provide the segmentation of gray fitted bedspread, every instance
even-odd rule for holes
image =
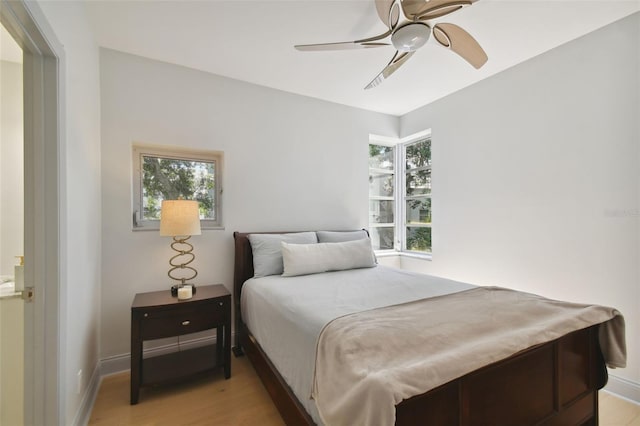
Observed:
[[[243,286],[241,298],[243,320],[260,345],[316,423],[323,424],[317,412],[315,402],[311,399],[312,385],[315,362],[316,343],[323,327],[333,319],[348,314],[466,290],[475,286],[450,280],[378,265],[376,267],[293,277],[271,276],[250,279]]]

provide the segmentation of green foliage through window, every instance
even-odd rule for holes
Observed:
[[[427,252],[431,252],[432,243],[431,240],[431,228],[417,228],[407,227],[407,250],[416,251]]]
[[[432,253],[432,235],[431,164],[431,139],[428,137],[392,146],[369,144],[369,229],[375,249],[393,249],[398,238],[402,250],[425,253]],[[396,212],[396,206],[403,211]],[[399,170],[395,170],[397,160]]]
[[[432,249],[431,228],[432,211],[431,206],[431,139],[423,139],[405,146],[405,185],[406,191],[405,196],[406,206],[405,210],[406,218],[406,250],[413,251],[430,253]]]
[[[369,144],[369,212],[370,234],[374,250],[386,250],[394,248],[395,223],[395,175],[394,171],[395,163],[395,148],[391,146]]]
[[[406,169],[413,169],[422,167],[431,166],[431,139],[427,139],[422,141],[406,146],[406,150],[405,163]]]
[[[143,220],[159,220],[162,200],[170,200],[181,199],[195,200],[199,201],[200,218],[215,220],[216,186],[215,175],[216,161],[188,160],[146,155],[142,155],[142,190]]]

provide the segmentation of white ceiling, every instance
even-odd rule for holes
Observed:
[[[476,38],[488,54],[489,60],[482,69],[476,70],[455,54],[439,46],[432,40],[382,85],[368,91],[362,90],[385,66],[393,54],[392,47],[334,52],[300,52],[292,48],[294,44],[348,41],[379,34],[386,30],[376,13],[373,0],[288,0],[130,1],[87,1],[87,9],[97,42],[101,46],[193,68],[236,79],[351,106],[397,115],[401,115],[530,58],[640,10],[640,0],[483,0],[439,20],[461,25]]]

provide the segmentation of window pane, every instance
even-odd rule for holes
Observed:
[[[369,223],[373,224],[382,223],[394,223],[394,200],[369,200]]]
[[[406,200],[406,224],[425,223],[431,223],[431,198],[420,198],[418,199],[412,199]]]
[[[428,139],[406,146],[406,169],[409,169],[427,166],[431,166],[431,141],[432,140]]]
[[[431,169],[427,170],[424,170],[413,172],[406,173],[406,196],[419,195],[427,195],[431,194]]]
[[[407,250],[414,251],[425,252],[430,253],[432,245],[431,238],[431,228],[427,227],[406,227],[406,237],[407,239],[406,244]]]
[[[142,192],[143,220],[159,220],[162,200],[187,199],[199,201],[200,218],[215,220],[215,161],[194,161],[143,155],[142,160]]]
[[[380,228],[372,228],[369,230],[372,244],[372,248],[375,250],[390,250],[394,248],[394,227],[382,227]]]
[[[394,174],[380,174],[370,173],[369,180],[369,197],[376,196],[393,197],[394,193]]]
[[[387,146],[369,144],[369,168],[374,168],[390,170],[394,170],[394,148]]]

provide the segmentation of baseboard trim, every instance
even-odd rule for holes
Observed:
[[[100,387],[101,379],[101,372],[100,363],[99,361],[93,371],[79,408],[72,424],[78,426],[86,426],[89,422],[92,410]]]
[[[129,370],[130,370],[130,353],[126,353],[105,358],[100,361],[100,368],[102,377],[103,377]]]
[[[636,404],[640,405],[640,384],[632,381],[609,374],[609,379],[607,384],[603,390]]]

